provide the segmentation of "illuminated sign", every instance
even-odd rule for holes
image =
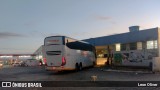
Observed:
[[[59,42],[59,40],[50,40],[47,42]]]

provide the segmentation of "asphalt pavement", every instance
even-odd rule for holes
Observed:
[[[0,70],[0,81],[92,81],[92,76],[97,76],[96,82],[97,81],[160,81],[160,74],[158,73],[143,73],[143,69],[140,73],[138,70],[132,71],[128,71],[123,69],[122,71],[120,70],[118,71],[111,69],[103,67],[86,68],[81,71],[75,72],[77,71],[66,71],[62,72],[46,71],[43,66],[36,66],[34,67],[12,67],[4,68]],[[144,88],[146,87],[140,88],[142,87],[131,87],[133,88],[125,87],[93,87],[95,88],[90,87],[76,87],[76,90],[80,90],[83,88],[83,90],[89,90],[87,89],[98,90],[104,90],[108,89],[113,90],[140,90],[147,90],[145,89],[154,90],[160,90],[158,87],[151,87],[153,88],[148,87]],[[56,87],[58,88],[53,88],[51,89],[54,90],[75,90],[75,87],[66,87],[68,88],[60,87]],[[40,90],[43,88],[37,88],[39,89],[34,88],[30,88],[30,90]],[[46,88],[46,90],[50,90],[51,88]],[[4,88],[0,89],[3,90]],[[25,87],[24,90],[26,89],[27,90]],[[4,89],[6,90],[6,88]],[[14,87],[13,89],[15,89]]]

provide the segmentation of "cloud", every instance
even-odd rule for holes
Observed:
[[[107,16],[96,16],[96,19],[99,20],[108,20],[113,19],[111,17]]]
[[[114,25],[118,23],[114,21],[113,21],[110,22]]]
[[[19,37],[23,37],[25,36],[17,33],[7,32],[0,32],[0,38],[6,38]]]
[[[33,38],[33,36],[37,37],[41,37],[44,38],[50,36],[59,35],[61,34],[55,33],[43,32],[39,30],[40,31],[36,30],[34,30],[30,32],[28,36],[32,36]]]
[[[37,25],[35,21],[29,21],[25,23],[24,22],[24,26],[28,28],[35,28]]]
[[[22,48],[10,48],[6,47],[8,48],[0,48],[0,54],[32,54],[34,52],[32,51],[36,51],[34,49]]]
[[[109,16],[105,16],[95,15],[94,18],[99,21],[106,21],[112,24],[113,25],[117,24],[117,22],[113,20],[115,19]]]

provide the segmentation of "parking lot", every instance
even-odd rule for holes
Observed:
[[[160,74],[158,73],[154,74],[150,72],[145,72],[145,70],[143,74],[143,71],[139,72],[140,71],[128,72],[130,71],[123,72],[114,70],[110,70],[103,67],[86,68],[81,71],[77,72],[75,71],[71,71],[59,72],[59,73],[52,71],[46,71],[44,68],[44,66],[36,66],[32,67],[12,67],[4,68],[0,70],[0,80],[3,81],[8,81],[12,80],[17,81],[17,80],[22,81],[79,81],[79,80],[81,81],[86,80],[84,81],[89,81],[91,80],[91,76],[96,75],[98,81],[160,81]]]
[[[92,80],[91,77],[92,76],[94,75],[97,76],[97,80],[95,81],[160,81],[160,74],[158,73],[155,74],[148,72],[149,73],[145,72],[143,74],[143,71],[141,72],[136,71],[132,72],[124,72],[107,69],[104,67],[98,67],[90,68],[86,68],[81,71],[75,72],[77,71],[73,71],[59,72],[59,73],[51,71],[46,71],[44,68],[44,66],[36,66],[32,67],[7,67],[0,70],[0,81],[90,81]],[[102,87],[97,87],[97,88],[102,90],[106,90],[106,88]],[[116,89],[118,88],[115,88],[111,87],[107,89],[117,90]],[[118,90],[124,90],[124,88],[120,87],[119,86]],[[68,87],[68,89],[70,89],[74,90],[74,88]],[[85,87],[84,90],[86,89],[86,90],[90,87]],[[76,89],[80,90],[83,88],[77,88]],[[151,90],[157,89],[158,90],[156,86],[156,88],[154,87],[155,88]],[[62,89],[64,89],[64,87],[59,88]],[[31,89],[36,90],[38,89],[33,89],[33,88]],[[53,88],[56,90],[58,89]],[[92,88],[94,90],[94,89],[97,90],[94,88]],[[127,89],[130,90],[130,88]],[[132,88],[133,90],[134,90],[134,88]],[[91,86],[90,88],[91,90]],[[141,88],[140,90],[142,90]]]

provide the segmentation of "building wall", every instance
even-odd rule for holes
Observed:
[[[137,48],[134,50],[130,50],[130,43],[127,43],[126,45],[126,49],[124,50],[116,51],[116,47],[115,47],[116,45],[101,46],[101,49],[99,45],[97,49],[96,47],[97,54],[98,60],[97,58],[98,63],[103,64],[105,64],[105,60],[106,62],[108,59],[109,63],[113,62],[111,63],[115,65],[132,66],[149,66],[150,63],[153,58],[154,57],[158,57],[158,50],[159,50],[157,46],[157,48],[147,49],[147,44],[146,46],[147,42],[146,44],[147,40],[146,42],[143,42],[143,47],[142,45],[141,49],[137,50]],[[109,47],[109,48],[106,47],[110,46]],[[136,41],[135,43],[137,43]]]
[[[158,57],[160,57],[160,28],[158,28]]]
[[[33,53],[37,56],[33,57],[37,60],[42,61],[43,65],[44,63],[44,59],[43,61],[44,57],[44,52],[45,54],[44,49],[44,45],[42,45]]]

